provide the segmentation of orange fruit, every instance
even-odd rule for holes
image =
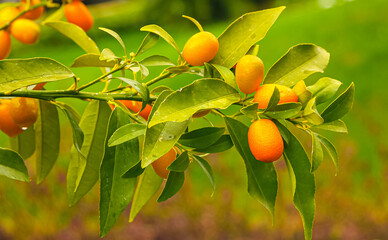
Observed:
[[[176,151],[173,147],[172,149],[164,155],[155,161],[151,163],[152,166],[154,170],[161,178],[165,179],[168,177],[169,171],[167,168],[176,158]]]
[[[219,48],[219,44],[218,40],[212,33],[205,31],[194,34],[188,41],[187,41],[183,49],[182,55],[186,62],[193,66],[200,66],[209,61],[213,59],[217,53]]]
[[[6,7],[0,11],[0,26],[2,26],[7,23],[14,18],[20,13],[20,10],[18,8],[14,7]]]
[[[79,1],[74,1],[71,3],[66,5],[64,10],[66,18],[69,22],[74,24],[80,27],[85,31],[87,31],[93,26],[94,22],[93,17],[88,9],[85,4]]]
[[[282,155],[284,147],[282,138],[279,131],[277,127],[271,120],[267,119],[261,119],[254,122],[250,127],[248,133],[248,139],[249,147],[254,157],[258,160],[262,162],[272,162],[278,160]]]
[[[135,101],[129,100],[118,100],[121,102],[129,109],[136,113],[138,113],[140,110],[142,106],[142,102]],[[152,107],[151,106],[147,104],[146,107],[138,114],[146,120],[148,120],[148,118],[151,112]]]
[[[238,62],[236,66],[235,74],[236,78],[236,82],[241,92],[248,94],[255,92],[260,85],[263,79],[264,73],[264,65],[262,61],[259,57],[252,55],[244,55]]]
[[[200,118],[206,116],[209,112],[210,114],[211,109],[207,109],[209,110],[202,110],[198,111],[195,113],[194,113],[192,117],[195,118]]]
[[[2,30],[1,32],[0,30],[0,44],[1,42],[0,49],[0,60],[7,58],[11,50],[11,39],[10,34],[6,31]]]
[[[40,38],[41,31],[39,25],[34,22],[34,21],[27,19],[16,19],[11,25],[10,29],[13,36],[15,38],[19,41],[24,44],[34,44],[38,42]]]
[[[22,128],[17,125],[16,124],[12,118],[10,114],[10,104],[11,100],[7,99],[4,99],[0,101],[0,130],[2,131],[10,137],[14,137],[22,133],[23,132]]]
[[[276,86],[279,91],[280,95],[280,99],[278,103],[279,104],[293,102],[298,102],[298,97],[294,91],[290,88],[282,85],[276,84],[264,84],[258,88],[254,96],[254,102],[255,102],[259,103],[258,108],[261,109],[265,109],[268,105],[268,104]]]
[[[44,7],[42,6],[41,6],[22,15],[23,18],[32,19],[30,20],[35,20],[39,18],[43,15],[44,11]],[[21,11],[25,10],[27,3],[27,1],[26,0],[22,0],[21,3],[20,8],[19,6],[20,11]],[[31,6],[33,6],[38,4],[42,1],[38,0],[31,0]]]
[[[10,103],[10,107],[9,111],[12,118],[17,125],[22,128],[27,128],[34,124],[36,122],[38,115],[39,110],[37,102],[34,99],[30,98],[19,97],[11,99]]]

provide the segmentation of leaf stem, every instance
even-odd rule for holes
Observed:
[[[155,83],[157,83],[157,82],[166,78],[168,78],[173,74],[169,72],[164,73],[162,72],[159,76],[151,80],[144,84],[147,86],[149,86]]]

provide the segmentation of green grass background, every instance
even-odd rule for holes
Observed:
[[[292,46],[299,43],[315,43],[331,53],[330,63],[324,74],[317,74],[310,78],[310,82],[323,75],[343,81],[342,91],[353,81],[356,86],[356,96],[352,112],[344,118],[349,128],[349,134],[328,134],[335,144],[339,155],[339,173],[336,177],[333,165],[328,157],[316,174],[316,203],[317,207],[313,235],[313,239],[387,239],[388,199],[386,194],[388,175],[388,147],[387,140],[388,96],[387,92],[388,56],[388,2],[384,0],[356,0],[339,4],[329,9],[321,9],[312,4],[287,8],[260,44],[260,55],[267,69]],[[292,195],[286,168],[282,161],[277,163],[279,186],[274,227],[266,210],[249,196],[246,190],[246,177],[243,162],[233,148],[222,155],[208,156],[216,175],[217,189],[213,197],[206,177],[197,166],[192,166],[183,189],[177,196],[162,204],[151,201],[134,223],[127,224],[128,208],[105,239],[300,239],[304,236],[301,220],[292,203]],[[61,155],[56,166],[45,182],[40,185],[16,182],[0,177],[0,239],[98,239],[98,187],[94,188],[77,206],[68,209],[66,201],[66,170],[71,142],[69,125],[62,116],[62,134]],[[50,57],[68,66],[84,52],[69,40],[44,26],[42,42],[34,46],[25,46],[13,41],[13,50],[9,58],[23,58],[41,56]],[[99,17],[95,25],[113,28],[119,33],[130,51],[136,51],[145,34],[138,30],[142,25],[149,23],[144,15],[141,22],[136,21],[138,9],[131,9],[134,15],[128,17],[124,11],[118,11],[116,17]],[[196,32],[195,27],[183,19],[179,19],[163,26],[176,40],[181,49],[189,37]],[[89,33],[101,49],[110,48],[118,55],[123,54],[119,44],[112,38],[94,27]],[[151,53],[165,55],[175,60],[178,56],[169,45],[160,40]],[[100,71],[90,68],[73,70],[85,82],[98,76]],[[204,25],[205,29],[219,35],[231,20]],[[172,86],[178,88],[192,81],[194,76],[180,76]],[[48,89],[67,88],[71,80],[47,84]],[[64,100],[81,111],[85,105],[83,101]],[[32,157],[27,162],[34,182],[34,161]],[[102,16],[100,7],[94,5],[91,10],[98,16]],[[0,140],[5,147],[8,141],[5,135],[1,134]],[[207,122],[199,120],[194,126],[203,125]],[[150,77],[155,76],[160,69],[156,68]],[[127,23],[118,25],[121,19]],[[167,80],[161,84],[171,85]],[[306,140],[306,148],[310,146]]]

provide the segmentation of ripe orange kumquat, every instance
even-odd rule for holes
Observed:
[[[11,116],[10,111],[10,104],[11,100],[9,99],[2,99],[4,100],[0,100],[0,130],[2,131],[10,137],[14,137],[22,133],[23,129],[16,124]]]
[[[37,8],[36,8],[33,10],[29,11],[21,16],[23,17],[21,18],[26,18],[31,20],[35,20],[40,18],[43,15],[44,11],[44,7],[42,6]],[[22,0],[21,3],[20,8],[19,6],[20,11],[24,11],[27,6],[27,2],[26,0]],[[41,3],[41,0],[31,0],[31,6],[33,6]]]
[[[217,38],[211,33],[206,31],[201,32],[197,33],[190,38],[186,43],[183,49],[182,55],[186,62],[193,66],[202,66],[206,62],[208,62],[214,58],[218,51],[219,47],[219,43]]]
[[[271,120],[267,119],[261,119],[254,122],[250,127],[248,133],[248,139],[249,147],[254,157],[258,160],[264,162],[272,162],[277,160],[281,157],[283,153],[284,147],[283,141],[280,133],[277,127]]]
[[[64,10],[66,18],[69,22],[74,24],[80,27],[85,31],[87,31],[93,26],[94,22],[94,21],[93,17],[88,9],[85,4],[79,1],[74,1],[71,3],[66,5]]]
[[[161,157],[155,161],[151,163],[152,166],[154,170],[161,178],[165,179],[168,177],[169,171],[167,168],[176,158],[176,154],[177,154],[176,150],[173,147],[171,150]]]
[[[0,49],[0,60],[7,58],[11,50],[11,39],[10,34],[6,31],[2,30],[1,32],[0,30],[0,44],[1,42]]]
[[[290,88],[282,85],[276,84],[264,84],[258,88],[254,96],[254,102],[259,103],[258,108],[260,109],[264,109],[267,107],[276,86],[279,91],[280,95],[280,99],[278,103],[279,104],[293,102],[298,102],[298,97],[294,91]]]
[[[39,110],[38,104],[35,100],[31,98],[18,97],[16,98],[11,99],[10,103],[10,107],[9,111],[12,118],[17,125],[22,128],[27,128],[34,124],[36,121],[38,116]]]
[[[12,23],[10,28],[12,36],[18,40],[20,42],[24,44],[34,44],[38,42],[40,38],[41,31],[39,25],[34,22],[34,21],[27,19],[17,19]]]
[[[236,82],[241,92],[248,94],[255,92],[260,85],[263,79],[264,73],[264,65],[262,61],[259,57],[252,55],[244,55],[238,62],[236,66],[235,74],[236,78]]]

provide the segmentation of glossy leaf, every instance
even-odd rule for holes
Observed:
[[[153,47],[157,42],[159,38],[159,36],[158,35],[151,32],[147,34],[142,43],[137,51],[135,55],[137,56],[145,52]]]
[[[311,166],[309,159],[303,147],[299,141],[289,130],[284,128],[283,130],[289,134],[290,138],[288,143],[285,143],[284,150],[284,154],[286,162],[288,162],[288,166],[292,168],[289,173],[293,173],[292,179],[293,177],[295,179],[294,198],[293,197],[294,204],[296,208],[300,213],[303,222],[305,239],[311,239],[312,233],[313,222],[315,211],[315,182],[314,175],[310,172]]]
[[[311,161],[312,165],[311,168],[311,172],[315,172],[321,164],[323,160],[323,152],[321,144],[318,138],[317,134],[316,134],[312,132],[311,134],[312,138],[312,144]]]
[[[240,112],[249,117],[255,120],[259,119],[258,118],[257,114],[258,112],[258,103],[253,103],[253,104],[243,107],[240,109]]]
[[[21,134],[15,137],[11,138],[10,139],[11,148],[16,152],[25,160],[31,156],[35,151],[35,132],[32,126],[31,126]]]
[[[200,110],[214,108],[225,109],[235,102],[240,101],[240,94],[233,88],[224,82],[219,80],[203,79],[205,80],[198,80],[187,86],[179,90],[172,93],[162,102],[149,123],[150,128],[151,127],[159,123],[168,122],[166,121],[180,122],[184,121],[192,116],[196,112]]]
[[[229,135],[223,135],[213,144],[205,148],[197,149],[192,150],[194,151],[204,153],[216,153],[223,152],[233,147],[233,143]]]
[[[316,104],[324,103],[330,99],[335,95],[339,88],[342,84],[340,81],[330,78],[326,77],[319,79],[316,83],[312,85],[307,87],[307,88],[313,95],[313,97],[316,97]]]
[[[142,97],[144,102],[148,102],[149,100],[149,92],[148,88],[141,83],[137,81],[131,79],[120,77],[115,77],[113,78],[118,79],[126,83],[135,89]]]
[[[170,34],[165,31],[164,29],[157,25],[153,24],[149,25],[146,25],[139,30],[143,31],[147,31],[158,35],[162,38],[169,44],[176,49],[179,54],[181,54],[180,50],[175,41]]]
[[[338,172],[338,155],[334,145],[326,138],[324,136],[317,134],[317,137],[318,139],[322,144],[326,150],[329,154],[333,162],[336,169],[336,176]]]
[[[260,48],[258,44],[253,45],[251,48],[250,48],[246,54],[247,55],[252,55],[257,56],[259,51],[259,47]]]
[[[245,55],[252,46],[265,37],[268,31],[285,7],[280,7],[249,13],[245,14],[232,23],[218,38],[219,44],[219,49],[216,56],[210,63],[221,65],[229,69],[236,64],[239,59]]]
[[[272,94],[267,106],[265,110],[266,112],[269,108],[270,109],[278,104],[280,100],[280,93],[278,87],[275,86]]]
[[[140,61],[141,64],[145,66],[174,66],[174,63],[168,58],[164,56],[158,55],[154,55],[147,57]]]
[[[142,167],[144,168],[168,152],[175,144],[179,139],[186,129],[188,124],[188,120],[182,122],[164,122],[148,128],[146,130],[145,138],[143,147],[142,160]],[[152,120],[154,116],[155,111],[165,99],[171,92],[167,91],[163,91],[159,96],[155,103],[151,111],[150,118]]]
[[[298,97],[298,102],[302,103],[302,106],[305,107],[312,97],[312,93],[310,92],[306,86],[305,82],[302,80],[298,82],[297,83],[293,88],[294,93],[295,92]]]
[[[310,129],[315,130],[317,129],[330,131],[335,132],[344,133],[348,133],[348,131],[345,123],[341,120],[336,120],[331,122],[330,122],[319,125],[316,125],[310,128]]]
[[[95,42],[87,35],[83,29],[74,24],[68,23],[69,22],[57,21],[52,21],[50,22],[46,22],[44,23],[45,25],[55,29],[56,30],[72,40],[86,52],[89,53],[95,53],[99,54],[100,52]]]
[[[213,144],[222,136],[225,131],[225,128],[211,127],[204,127],[206,128],[202,128],[191,131],[187,133],[183,134],[179,140],[179,143],[185,146],[192,148],[205,148],[212,145]]]
[[[348,113],[351,109],[353,105],[355,90],[355,88],[354,83],[350,83],[352,84],[341,94],[323,111],[321,115],[325,122],[329,122],[337,120],[341,118]]]
[[[104,48],[101,53],[101,54],[99,58],[101,61],[114,62],[118,63],[119,62],[121,58],[115,55],[112,50],[108,48]]]
[[[187,151],[185,151],[177,157],[167,168],[167,170],[171,171],[180,172],[184,172],[188,167],[190,163],[189,156]]]
[[[189,66],[185,65],[180,65],[178,66],[173,66],[166,68],[166,72],[167,71],[174,74],[180,74],[185,73],[189,71],[190,71],[190,70]]]
[[[81,154],[81,148],[83,143],[84,137],[83,131],[82,130],[79,126],[78,124],[77,117],[73,115],[73,113],[67,108],[62,108],[63,111],[68,119],[70,124],[72,128],[73,134],[73,140],[74,146]]]
[[[105,147],[104,148],[108,122],[111,110],[107,103],[103,101],[93,100],[87,106],[82,117],[79,125],[84,133],[84,141],[81,150],[82,154],[78,154],[78,150],[72,149],[68,172],[67,175],[67,193],[69,206],[75,205],[95,184],[99,178],[99,173],[100,165],[104,155]]]
[[[145,169],[141,167],[141,162],[139,158],[139,162],[124,173],[121,177],[124,178],[132,178],[142,175],[145,170]]]
[[[146,126],[142,124],[132,123],[130,123],[120,127],[113,133],[109,139],[108,144],[109,147],[115,146],[133,139],[145,134]]]
[[[196,155],[192,157],[200,166],[201,167],[208,178],[211,184],[213,189],[213,194],[216,187],[213,170],[212,169],[210,164],[204,159]]]
[[[136,216],[145,204],[153,197],[160,187],[163,181],[163,179],[161,178],[156,174],[151,166],[148,166],[145,170],[144,172],[139,178],[133,198],[130,211],[129,222],[132,222]]]
[[[73,77],[74,73],[69,69],[67,67],[56,61],[48,58],[32,58],[28,59],[18,59],[4,60],[0,61],[0,88],[2,92],[6,92],[14,90],[30,85],[46,82],[51,82],[65,79]]]
[[[106,235],[116,222],[121,214],[130,202],[135,189],[137,177],[127,178],[122,178],[122,175],[129,169],[135,166],[139,161],[139,143],[138,139],[132,139],[132,140],[110,148],[105,142],[105,152],[100,171],[101,178],[100,191],[100,236],[102,237]],[[115,108],[109,120],[109,124],[107,138],[110,138],[116,129],[130,123],[131,120],[127,114],[119,108]]]
[[[87,53],[87,54],[82,55],[75,59],[72,65],[71,66],[72,68],[87,67],[114,67],[116,64],[116,62],[109,61],[103,60],[100,59],[100,54],[91,53]]]
[[[264,207],[268,209],[273,219],[274,217],[274,211],[275,203],[277,192],[278,185],[277,180],[277,176],[275,168],[273,163],[264,163],[259,161],[255,159],[250,150],[248,143],[248,132],[249,128],[245,125],[239,121],[231,118],[225,117],[224,119],[232,140],[237,150],[243,159],[245,164],[247,173],[248,181],[248,192],[252,197],[260,202]]]
[[[267,110],[266,110],[265,114],[270,117],[272,118],[279,119],[285,119],[294,117],[299,113],[302,108],[302,104],[298,102],[297,103],[293,102],[289,102],[291,103],[286,103],[277,105]]]
[[[9,149],[4,148],[0,148],[0,176],[4,176],[9,178],[12,179],[27,182],[31,181],[30,180],[28,173],[28,171],[23,160],[19,154]]]
[[[35,124],[35,129],[36,157],[37,184],[42,182],[47,176],[50,172],[54,165],[58,157],[60,149],[60,126],[58,112],[56,106],[47,101],[39,100],[39,116],[37,121]]]
[[[159,197],[157,201],[160,202],[166,201],[167,200],[176,194],[181,188],[183,186],[184,180],[185,179],[184,172],[178,172],[170,171],[164,188],[163,191]]]
[[[316,98],[314,97],[308,102],[303,112],[303,117],[309,121],[311,123],[315,125],[319,125],[323,123],[324,121],[324,120],[319,113],[316,107],[316,102],[315,104]]]
[[[104,31],[112,36],[119,42],[122,47],[124,51],[124,54],[127,55],[126,47],[121,37],[114,31],[113,30],[101,27],[99,27],[100,30]]]
[[[311,44],[299,44],[289,49],[287,53],[278,60],[269,70],[264,80],[264,84],[274,83],[284,85],[290,87],[296,84],[298,81],[303,80],[312,74],[318,72],[323,72],[327,65],[329,61],[330,54],[324,49],[318,46]]]
[[[237,85],[236,83],[235,76],[231,70],[223,66],[216,64],[211,64],[219,73],[227,84],[228,84],[234,88],[237,89]]]

